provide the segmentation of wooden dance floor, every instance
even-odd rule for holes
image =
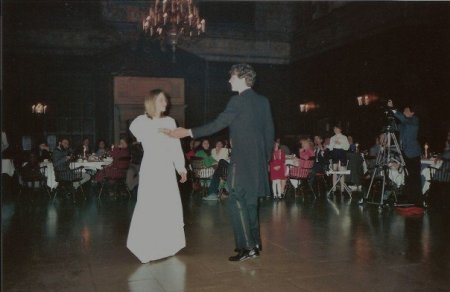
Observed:
[[[430,211],[420,218],[406,218],[389,209],[379,213],[377,207],[363,207],[345,197],[311,200],[302,196],[278,202],[267,199],[261,201],[260,216],[263,250],[260,257],[242,262],[229,262],[228,257],[234,254],[234,242],[225,205],[219,202],[203,201],[196,195],[190,196],[188,190],[182,194],[183,199],[187,247],[174,257],[143,265],[126,248],[127,234],[135,200],[112,200],[105,196],[99,205],[92,189],[88,200],[74,203],[69,199],[58,199],[54,204],[43,195],[31,203],[24,197],[18,202],[14,193],[4,194],[2,210],[2,231],[3,291],[149,291],[153,292],[166,291],[410,291],[450,291],[450,228],[448,210]]]

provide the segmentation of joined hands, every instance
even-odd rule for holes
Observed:
[[[179,139],[182,138],[189,136],[189,130],[181,127],[179,127],[179,128],[171,130],[171,129],[164,128],[160,128],[158,132],[163,133],[170,137]]]

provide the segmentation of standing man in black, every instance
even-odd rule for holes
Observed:
[[[423,207],[423,196],[421,192],[421,162],[420,158],[421,154],[421,149],[417,139],[419,128],[419,120],[411,106],[406,106],[402,113],[394,109],[392,100],[389,100],[387,106],[391,108],[394,115],[400,122],[399,126],[400,138],[400,142],[407,170],[407,175],[405,179],[405,189],[409,202],[419,207]]]
[[[256,73],[249,64],[240,64],[231,66],[229,82],[232,90],[240,94],[231,97],[225,110],[212,122],[200,127],[189,129],[179,128],[171,132],[164,129],[160,130],[175,138],[181,138],[191,135],[194,139],[215,133],[229,126],[231,142],[233,149],[228,174],[228,182],[230,193],[227,202],[233,228],[236,246],[238,254],[229,258],[230,261],[240,261],[259,256],[261,249],[261,244],[258,213],[258,198],[270,194],[270,188],[268,182],[268,163],[271,157],[274,140],[274,129],[270,106],[268,99],[256,93],[252,88],[255,81]]]

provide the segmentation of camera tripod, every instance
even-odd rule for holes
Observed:
[[[412,204],[398,204],[397,193],[401,191],[401,187],[397,186],[395,182],[391,178],[390,173],[390,169],[394,164],[398,164],[398,173],[401,174],[407,175],[407,171],[405,167],[405,162],[403,158],[397,138],[395,134],[395,129],[391,126],[387,126],[382,134],[381,148],[376,158],[375,164],[368,189],[366,195],[362,200],[369,204],[378,205],[380,209],[384,204],[385,193],[389,193],[389,199],[393,199],[392,203],[396,206],[408,206]],[[379,190],[380,197],[379,201],[376,201],[376,194]],[[373,190],[375,184],[377,185],[378,189]],[[372,195],[370,201],[369,198],[372,190]],[[374,183],[376,177],[377,179],[376,183]]]

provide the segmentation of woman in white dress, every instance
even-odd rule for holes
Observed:
[[[175,119],[164,115],[167,104],[167,97],[163,91],[157,89],[151,91],[149,96],[145,97],[145,106],[146,114],[138,116],[130,125],[130,130],[137,139],[142,143],[144,154],[140,170],[140,178],[137,200],[130,226],[127,242],[128,249],[143,263],[156,260],[174,255],[181,249],[185,247],[184,225],[181,201],[175,169],[181,177],[180,182],[184,183],[186,179],[186,173],[184,156],[179,139],[174,139],[160,132],[161,128],[176,129]]]

